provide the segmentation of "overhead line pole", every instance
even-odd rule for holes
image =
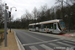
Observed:
[[[70,26],[71,22],[70,17],[70,12],[69,15],[69,33],[70,31]],[[68,3],[64,1],[62,2],[66,3],[69,7],[70,10],[71,5]],[[71,12],[71,10],[68,11]],[[65,0],[67,1],[69,0]]]
[[[63,1],[63,0],[62,1],[58,0],[59,1],[55,3],[61,2],[62,8],[62,16],[64,20],[63,8],[63,2],[67,4],[69,7],[69,9],[71,5],[68,3],[67,3],[69,1],[67,0],[66,0],[67,2]],[[70,19],[70,13],[69,16],[69,32],[70,30],[70,22],[71,24]],[[71,12],[70,9],[69,12]]]
[[[62,9],[61,7],[62,10],[61,11],[61,18],[65,19],[64,18],[63,11],[63,0],[59,1],[61,0],[59,0],[55,3],[61,2]]]
[[[63,8],[63,0],[61,1],[62,9],[62,17],[64,20]]]

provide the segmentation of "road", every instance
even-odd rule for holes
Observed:
[[[67,40],[63,39],[65,40],[62,39],[53,37],[42,35],[44,33],[40,34],[34,33],[29,31],[17,30],[13,30],[15,31],[18,38],[22,44],[25,49],[26,50],[62,50],[60,49],[65,50],[70,50],[68,49],[73,50],[71,49],[75,50],[75,41]],[[39,33],[39,32],[38,31],[38,33]]]

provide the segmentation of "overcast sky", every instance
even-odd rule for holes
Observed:
[[[9,9],[12,7],[16,7],[17,9],[16,13],[15,10],[15,8],[12,9],[12,15],[14,15],[14,19],[18,18],[22,18],[21,17],[25,12],[27,10],[30,12],[32,12],[35,6],[37,9],[40,9],[41,6],[47,5],[49,9],[51,7],[55,4],[56,1],[54,0],[3,0],[4,3],[7,3],[8,7],[9,5]]]

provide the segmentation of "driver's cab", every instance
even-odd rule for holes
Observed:
[[[53,33],[65,33],[66,32],[66,28],[65,23],[61,20],[58,21],[60,22],[53,23]]]

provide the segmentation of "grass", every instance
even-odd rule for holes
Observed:
[[[4,29],[0,29],[0,34],[4,32]]]
[[[75,33],[75,31],[69,31],[71,32],[67,31],[67,33]]]
[[[1,44],[4,39],[4,29],[0,29],[0,46]]]
[[[75,32],[66,32],[70,34],[71,34],[75,33]]]

